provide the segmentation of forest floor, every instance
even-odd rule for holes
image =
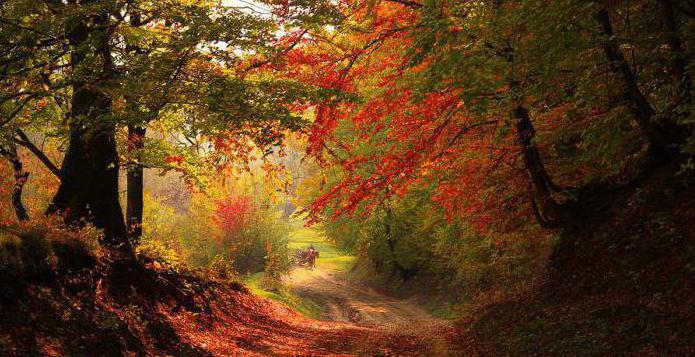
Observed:
[[[247,325],[249,332],[240,335],[256,335],[256,339],[246,344],[238,344],[239,337],[232,337],[239,332],[220,328],[210,330],[197,336],[189,336],[193,340],[219,341],[219,346],[207,346],[212,355],[224,355],[229,352],[229,340],[234,341],[241,354],[267,353],[273,355],[329,355],[352,356],[447,356],[460,355],[451,350],[454,328],[450,322],[434,317],[411,301],[393,298],[346,277],[354,262],[354,257],[341,252],[325,239],[318,228],[304,228],[301,221],[292,222],[288,245],[291,250],[304,249],[313,244],[321,252],[315,268],[295,267],[283,280],[281,288],[269,289],[263,286],[262,274],[257,274],[246,279],[245,284],[254,293],[268,300],[255,302],[264,305],[257,314],[267,316],[263,324],[274,327]],[[279,331],[275,329],[277,323],[285,327]]]
[[[187,275],[145,262],[141,264],[111,260],[107,257],[79,268],[41,278],[32,276],[20,279],[0,279],[0,356],[302,356],[446,356],[461,355],[450,350],[456,337],[454,328],[429,316],[412,303],[395,299],[344,280],[340,274],[349,266],[352,258],[329,248],[326,243],[302,228],[293,233],[292,247],[311,241],[322,253],[317,270],[295,269],[288,278],[290,286],[274,290],[259,289],[257,276],[245,285],[224,280],[209,280],[193,275]],[[298,290],[314,295],[300,297]]]
[[[166,286],[202,286],[200,290],[182,306],[168,294],[168,288],[149,285],[130,289],[120,289],[118,277],[124,276],[106,266],[107,272],[96,274],[95,280],[62,279],[51,282],[25,286],[12,301],[0,301],[0,356],[19,356],[221,356],[439,356],[456,355],[447,350],[454,337],[454,329],[443,326],[421,329],[395,330],[346,322],[316,320],[303,315],[284,304],[253,295],[242,285],[234,283],[206,281],[193,277],[188,278],[167,272],[158,280],[171,282]],[[160,272],[143,269],[136,276],[146,277]]]

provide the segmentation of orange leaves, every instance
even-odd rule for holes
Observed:
[[[464,29],[460,26],[450,26],[449,29],[450,32],[455,34],[459,33]]]
[[[179,155],[172,155],[164,158],[164,162],[168,164],[174,164],[179,165],[184,162],[185,158],[183,156]]]
[[[441,31],[456,33],[464,31],[458,23],[439,29],[419,29],[421,12],[396,3],[376,2],[372,8],[359,8],[354,18],[364,20],[365,31],[356,31],[336,41],[340,45],[332,46],[322,44],[318,38],[309,51],[304,48],[288,55],[288,62],[305,67],[300,71],[290,68],[288,72],[321,87],[353,92],[361,97],[361,101],[354,103],[324,103],[316,107],[316,116],[308,134],[308,154],[325,160],[324,153],[328,152],[339,175],[318,199],[306,209],[314,220],[325,213],[330,217],[368,212],[390,196],[404,196],[415,188],[433,186],[434,200],[442,206],[452,219],[463,217],[473,220],[473,225],[480,229],[491,226],[501,210],[511,204],[510,194],[518,192],[514,185],[500,189],[500,183],[514,181],[519,173],[513,165],[517,151],[513,137],[508,131],[500,132],[499,127],[505,125],[506,118],[476,117],[468,111],[467,105],[478,105],[483,99],[468,94],[474,88],[463,88],[454,76],[441,75],[434,84],[429,82],[430,72],[442,71],[435,59],[427,55],[426,49],[420,48],[417,31]],[[502,86],[493,94],[506,94],[510,88]]]
[[[316,117],[309,130],[307,152],[308,154],[320,157],[324,149],[326,141],[330,139],[338,123],[338,119],[341,115],[335,106],[319,105],[316,109]]]
[[[378,329],[342,323],[310,319],[281,304],[268,299],[259,298],[243,289],[235,288],[229,284],[211,284],[211,288],[205,292],[210,298],[212,311],[210,315],[202,315],[184,311],[173,315],[171,306],[161,304],[158,311],[167,321],[181,338],[182,342],[201,347],[213,355],[226,356],[230,355],[249,356],[262,355],[257,351],[262,351],[264,355],[297,356],[343,356],[354,355],[356,350],[362,351],[367,345],[374,354],[401,356],[413,356],[424,353],[429,345],[423,341],[421,336],[414,336],[399,334],[390,334]],[[438,328],[437,333],[448,338],[454,334],[450,327]]]

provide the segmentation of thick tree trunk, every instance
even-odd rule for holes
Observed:
[[[61,174],[61,184],[49,208],[48,213],[61,212],[69,223],[79,223],[84,220],[91,222],[97,227],[104,230],[104,243],[109,246],[130,253],[131,248],[127,238],[127,230],[119,201],[118,184],[118,160],[113,126],[107,125],[101,128],[88,132],[78,124],[73,124],[71,128],[70,143],[62,165]],[[100,95],[87,90],[82,90],[75,94],[74,106],[82,100],[91,100]]]
[[[15,182],[12,191],[11,201],[17,217],[21,221],[29,220],[29,216],[22,202],[22,198],[23,188],[28,178],[29,173],[24,171],[22,162],[18,154],[15,143],[10,140],[7,148],[0,149],[0,155],[4,156],[12,165],[13,167]]]
[[[691,84],[691,79],[687,71],[687,60],[683,48],[682,42],[678,33],[678,24],[672,1],[670,0],[660,0],[661,5],[662,19],[665,35],[665,39],[672,54],[671,65],[670,65],[680,85],[687,86],[687,90],[690,90]]]
[[[135,244],[140,241],[142,234],[142,227],[144,203],[143,202],[144,196],[143,167],[140,160],[134,160],[134,162],[129,163],[127,171],[127,221],[130,234],[131,243]],[[146,128],[132,125],[128,127],[129,143],[129,148],[131,151],[131,156],[136,153],[137,158],[144,148],[144,141],[146,133]]]
[[[657,121],[655,117],[656,112],[639,87],[635,75],[620,49],[616,40],[609,14],[605,8],[596,13],[595,17],[600,26],[604,37],[603,48],[605,54],[609,61],[609,66],[611,70],[622,82],[624,89],[624,95],[640,129],[651,145],[652,152],[660,157],[669,157],[678,151],[678,146],[682,140],[682,134],[677,126],[670,120]]]
[[[115,124],[111,122],[109,117],[111,101],[99,88],[101,83],[111,77],[113,68],[107,40],[108,14],[103,13],[87,18],[76,18],[68,24],[67,33],[72,48],[71,61],[72,68],[79,68],[85,60],[95,61],[95,57],[88,57],[88,52],[93,51],[86,43],[97,43],[101,46],[96,50],[102,59],[101,70],[91,73],[81,73],[72,87],[73,93],[71,103],[69,145],[61,167],[61,184],[46,213],[62,213],[68,223],[82,224],[85,220],[104,230],[104,244],[125,254],[126,257],[132,257],[132,250],[128,239],[125,221],[119,200],[118,183],[119,168],[115,136]],[[93,68],[93,62],[85,68]]]

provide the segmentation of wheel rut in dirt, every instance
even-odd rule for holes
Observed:
[[[403,329],[417,325],[420,330],[423,326],[440,327],[448,326],[448,322],[434,317],[421,308],[410,301],[397,299],[378,292],[371,288],[346,279],[344,272],[323,270],[320,265],[313,269],[300,267],[293,270],[287,279],[287,283],[297,294],[309,299],[323,307],[322,319],[330,321],[350,322],[361,325],[378,327]]]

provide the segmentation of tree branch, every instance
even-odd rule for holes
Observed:
[[[33,144],[25,133],[21,129],[17,129],[16,133],[19,138],[13,138],[16,143],[26,148],[34,154],[44,165],[44,166],[60,180],[62,179],[61,171],[37,146]]]

